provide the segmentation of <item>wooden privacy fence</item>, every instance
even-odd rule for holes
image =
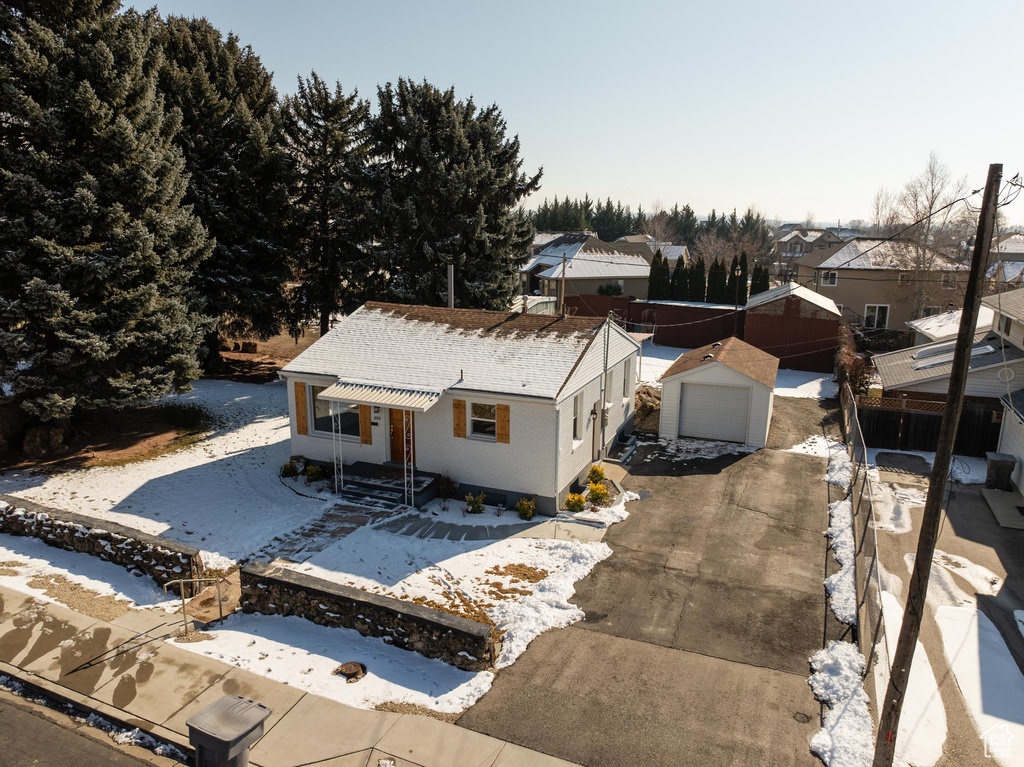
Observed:
[[[908,397],[876,397],[857,395],[856,408],[865,442],[872,448],[935,452],[945,406],[943,401],[919,400]],[[981,457],[997,448],[1003,407],[996,401],[992,402],[975,400],[965,402],[962,409],[954,450],[957,455]]]

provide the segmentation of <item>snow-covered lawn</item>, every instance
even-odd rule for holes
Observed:
[[[277,476],[290,451],[286,393],[283,382],[260,385],[216,380],[199,380],[193,392],[174,398],[179,403],[200,405],[221,422],[215,433],[185,450],[125,466],[92,468],[56,474],[9,471],[0,478],[0,490],[51,506],[116,522],[129,527],[194,546],[208,553],[207,564],[221,567],[252,554],[274,539],[322,515],[330,501],[304,498],[281,484]]]
[[[647,339],[642,343],[641,356],[638,371],[638,382],[660,386],[658,380],[679,355],[691,350],[686,348],[657,345],[653,343],[653,339]]]
[[[784,452],[791,452],[815,456],[815,457],[828,458],[837,450],[845,450],[844,443],[830,439],[824,436],[819,435],[815,435],[807,438],[804,442],[789,448]]]
[[[34,538],[0,534],[0,585],[31,595],[42,601],[55,602],[41,590],[28,585],[31,581],[48,576],[59,576],[101,596],[112,596],[140,607],[174,610],[181,604],[173,595],[167,596],[149,576],[135,576],[119,565],[104,561],[89,554],[67,551],[49,546]]]
[[[234,614],[208,634],[213,640],[175,645],[303,690],[353,706],[367,708],[389,701],[411,703],[443,712],[459,712],[471,705],[490,688],[493,678],[492,672],[466,672],[446,663],[389,645],[376,638],[364,637],[354,630],[327,628],[298,617]],[[365,664],[368,674],[353,685],[332,673],[341,664],[350,661]]]
[[[774,392],[776,396],[800,398],[823,399],[838,397],[838,386],[830,374],[824,374],[813,372],[779,369],[777,376]]]

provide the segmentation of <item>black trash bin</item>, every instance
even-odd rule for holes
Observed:
[[[252,700],[235,695],[229,695],[223,697],[186,720],[190,742],[196,753],[196,767],[248,767],[249,747],[263,735],[265,722],[272,712],[269,708]]]

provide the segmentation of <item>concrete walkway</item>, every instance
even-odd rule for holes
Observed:
[[[187,718],[224,695],[236,694],[259,701],[274,710],[263,738],[255,745],[249,762],[255,767],[290,767],[313,764],[341,767],[375,767],[390,760],[397,767],[554,767],[570,763],[427,717],[356,709],[183,650],[164,640],[181,630],[180,616],[136,609],[108,623],[0,586],[0,673],[37,687],[47,695],[89,709],[123,726],[140,728],[187,752]]]

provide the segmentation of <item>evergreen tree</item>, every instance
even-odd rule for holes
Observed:
[[[752,296],[768,290],[770,286],[770,271],[768,267],[759,265],[755,265],[750,290],[750,295]]]
[[[740,275],[738,281],[738,304],[745,305],[747,301],[748,289],[748,260],[746,252],[742,251],[740,255],[739,262]]]
[[[645,226],[647,222],[647,214],[642,210],[642,206],[638,205],[636,214],[632,216],[630,223],[630,229],[629,234],[637,235],[645,233]]]
[[[180,109],[184,121],[175,141],[184,154],[189,181],[185,202],[190,204],[216,243],[212,257],[204,261],[193,275],[192,284],[203,301],[204,313],[218,321],[206,338],[206,370],[217,370],[220,365],[220,334],[265,340],[279,331],[285,312],[284,285],[289,276],[284,228],[289,214],[287,161],[281,133],[277,97],[270,74],[250,48],[241,48],[234,34],[224,38],[207,20],[170,17],[161,35],[165,63],[160,72],[160,88],[169,105]]]
[[[676,204],[670,214],[670,219],[678,244],[682,244],[692,248],[694,245],[701,230],[700,223],[692,208],[688,205],[684,205],[681,209]]]
[[[661,290],[660,276],[662,255],[660,249],[655,253],[650,266],[648,288],[648,300],[659,300],[664,297],[660,294]]]
[[[453,88],[443,91],[430,84],[401,79],[394,85],[388,84],[378,89],[379,115],[371,121],[371,138],[376,162],[373,175],[377,229],[376,264],[389,275],[388,289],[396,300],[443,305],[447,296],[447,262],[454,262],[456,304],[463,307],[505,309],[520,289],[519,272],[534,234],[532,222],[520,211],[520,201],[539,188],[541,171],[530,177],[523,173],[518,137],[507,138],[505,121],[496,105],[478,109],[472,100],[457,101]]]
[[[706,300],[710,303],[724,303],[727,301],[728,289],[727,285],[728,281],[727,267],[724,261],[716,259],[711,266],[708,275]]]
[[[689,277],[688,300],[700,302],[707,300],[707,280],[705,266],[703,259],[697,259],[692,266]]]
[[[737,274],[739,267],[738,257],[734,255],[728,270],[726,283],[725,298],[724,303],[738,303],[739,291],[738,285],[739,283],[739,278]]]
[[[671,279],[671,268],[668,261],[659,248],[656,253],[656,257],[659,258],[660,262],[657,272],[657,277],[659,298],[663,300],[671,300],[674,298]]]
[[[677,260],[672,276],[672,295],[675,300],[689,300],[690,284],[690,271],[685,264],[684,259],[680,256]]]
[[[25,11],[0,10],[0,83],[0,282],[0,376],[13,390],[6,406],[18,405],[42,421],[59,424],[83,408],[136,406],[172,390],[183,390],[199,373],[197,354],[202,319],[191,300],[188,278],[212,248],[199,221],[182,202],[187,183],[182,155],[172,144],[179,123],[175,112],[166,112],[157,86],[159,20],[154,13],[113,15],[117,3],[85,2],[68,4],[34,3]]]
[[[294,291],[289,312],[289,329],[295,336],[306,321],[318,321],[321,336],[329,332],[331,318],[344,304],[343,288],[356,295],[360,284],[371,271],[361,246],[370,236],[366,215],[369,197],[366,170],[366,124],[369,114],[369,103],[358,98],[358,93],[345,94],[339,82],[332,90],[314,71],[309,78],[298,78],[298,93],[286,99],[282,110],[283,128],[294,163],[292,199],[293,217],[292,225],[296,246],[293,252],[294,269],[302,278],[301,285]]]

